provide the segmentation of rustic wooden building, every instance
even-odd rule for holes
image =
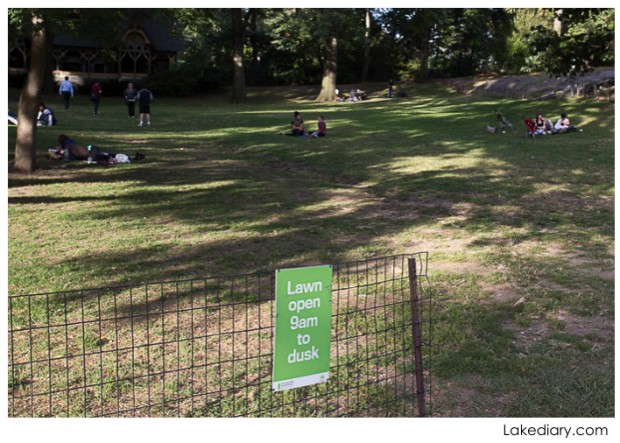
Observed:
[[[105,47],[88,39],[59,35],[54,36],[49,60],[54,80],[59,81],[67,76],[78,85],[87,83],[93,80],[135,80],[143,78],[151,73],[173,68],[176,64],[179,54],[183,49],[182,39],[172,35],[170,29],[155,22],[149,22],[139,27],[129,26],[122,37],[122,44],[115,48]],[[16,74],[24,71],[27,65],[28,55],[28,45],[23,37],[16,37],[13,41],[9,41],[9,72]]]

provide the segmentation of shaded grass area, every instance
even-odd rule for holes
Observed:
[[[319,104],[309,100],[316,90],[251,90],[248,104],[234,106],[221,97],[155,98],[152,128],[138,128],[126,116],[121,100],[110,98],[102,103],[100,118],[93,118],[86,97],[79,97],[66,113],[56,104],[60,126],[39,130],[40,171],[30,175],[9,174],[9,295],[257,271],[429,250],[432,287],[436,298],[434,367],[437,415],[604,416],[613,415],[614,105],[591,101],[535,102],[462,96],[434,86],[410,86],[407,99],[382,100],[377,93],[366,103]],[[95,144],[111,152],[146,153],[146,162],[108,167],[48,162],[42,156],[63,131],[86,144]],[[585,132],[526,140],[520,120],[539,111],[555,119],[564,111]],[[319,140],[295,139],[276,135],[287,128],[294,110],[300,110],[311,130],[318,113],[326,115],[329,137]],[[487,134],[483,127],[495,124],[494,110],[500,109],[515,125],[515,132]],[[582,323],[590,332],[580,335],[570,327]],[[14,144],[15,130],[9,128],[9,148]]]

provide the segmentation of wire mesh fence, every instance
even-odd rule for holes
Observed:
[[[8,397],[9,415],[15,417],[64,416],[113,417],[197,417],[310,417],[417,416],[430,414],[431,384],[431,298],[427,286],[427,253],[415,253],[333,265],[330,378],[328,382],[280,392],[272,391],[272,369],[274,318],[274,275],[265,273],[17,296],[9,296]]]

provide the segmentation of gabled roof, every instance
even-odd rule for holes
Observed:
[[[153,20],[151,20],[142,24],[138,29],[142,30],[146,35],[151,43],[154,50],[166,52],[179,52],[183,50],[183,41],[181,37],[172,35],[171,28]],[[53,41],[53,45],[58,46],[67,46],[85,48],[100,48],[102,45],[90,39],[70,36],[66,35],[55,35]],[[129,26],[125,29],[128,31],[134,27]]]
[[[183,41],[181,37],[172,35],[172,31],[169,27],[165,27],[157,23],[151,21],[143,24],[142,29],[152,42],[154,49],[161,51],[175,52],[179,52],[183,50]]]

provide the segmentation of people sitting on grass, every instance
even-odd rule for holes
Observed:
[[[319,115],[317,123],[318,129],[310,134],[310,138],[325,137],[326,135],[327,127],[326,122],[323,115]]]
[[[356,102],[360,101],[365,100],[367,99],[367,95],[366,91],[364,91],[358,88],[353,88],[355,89],[351,89],[350,94],[347,100],[347,102]]]
[[[339,90],[339,89],[336,88],[335,91],[334,101],[336,102],[340,102],[344,101],[344,97],[341,94]]]
[[[557,121],[554,128],[558,133],[562,133],[582,131],[583,130],[579,129],[572,125],[566,113],[562,113],[560,118]]]
[[[529,133],[532,135],[537,135],[558,134],[570,132],[581,132],[584,130],[579,129],[572,125],[566,113],[562,113],[561,116],[554,125],[550,119],[545,119],[539,111],[533,121],[531,118],[524,119],[525,123],[528,127]],[[532,127],[529,127],[531,123]]]
[[[301,115],[298,111],[294,111],[294,117],[291,123],[291,132],[287,133],[281,132],[280,135],[293,136],[299,136],[304,137],[307,135],[305,130],[304,123],[303,119]]]
[[[551,121],[543,117],[542,113],[538,112],[536,116],[535,122],[536,128],[536,135],[544,135],[553,133],[554,131]]]
[[[37,117],[37,126],[42,127],[50,127],[56,125],[56,120],[52,110],[49,108],[42,102],[39,106],[39,111]]]

